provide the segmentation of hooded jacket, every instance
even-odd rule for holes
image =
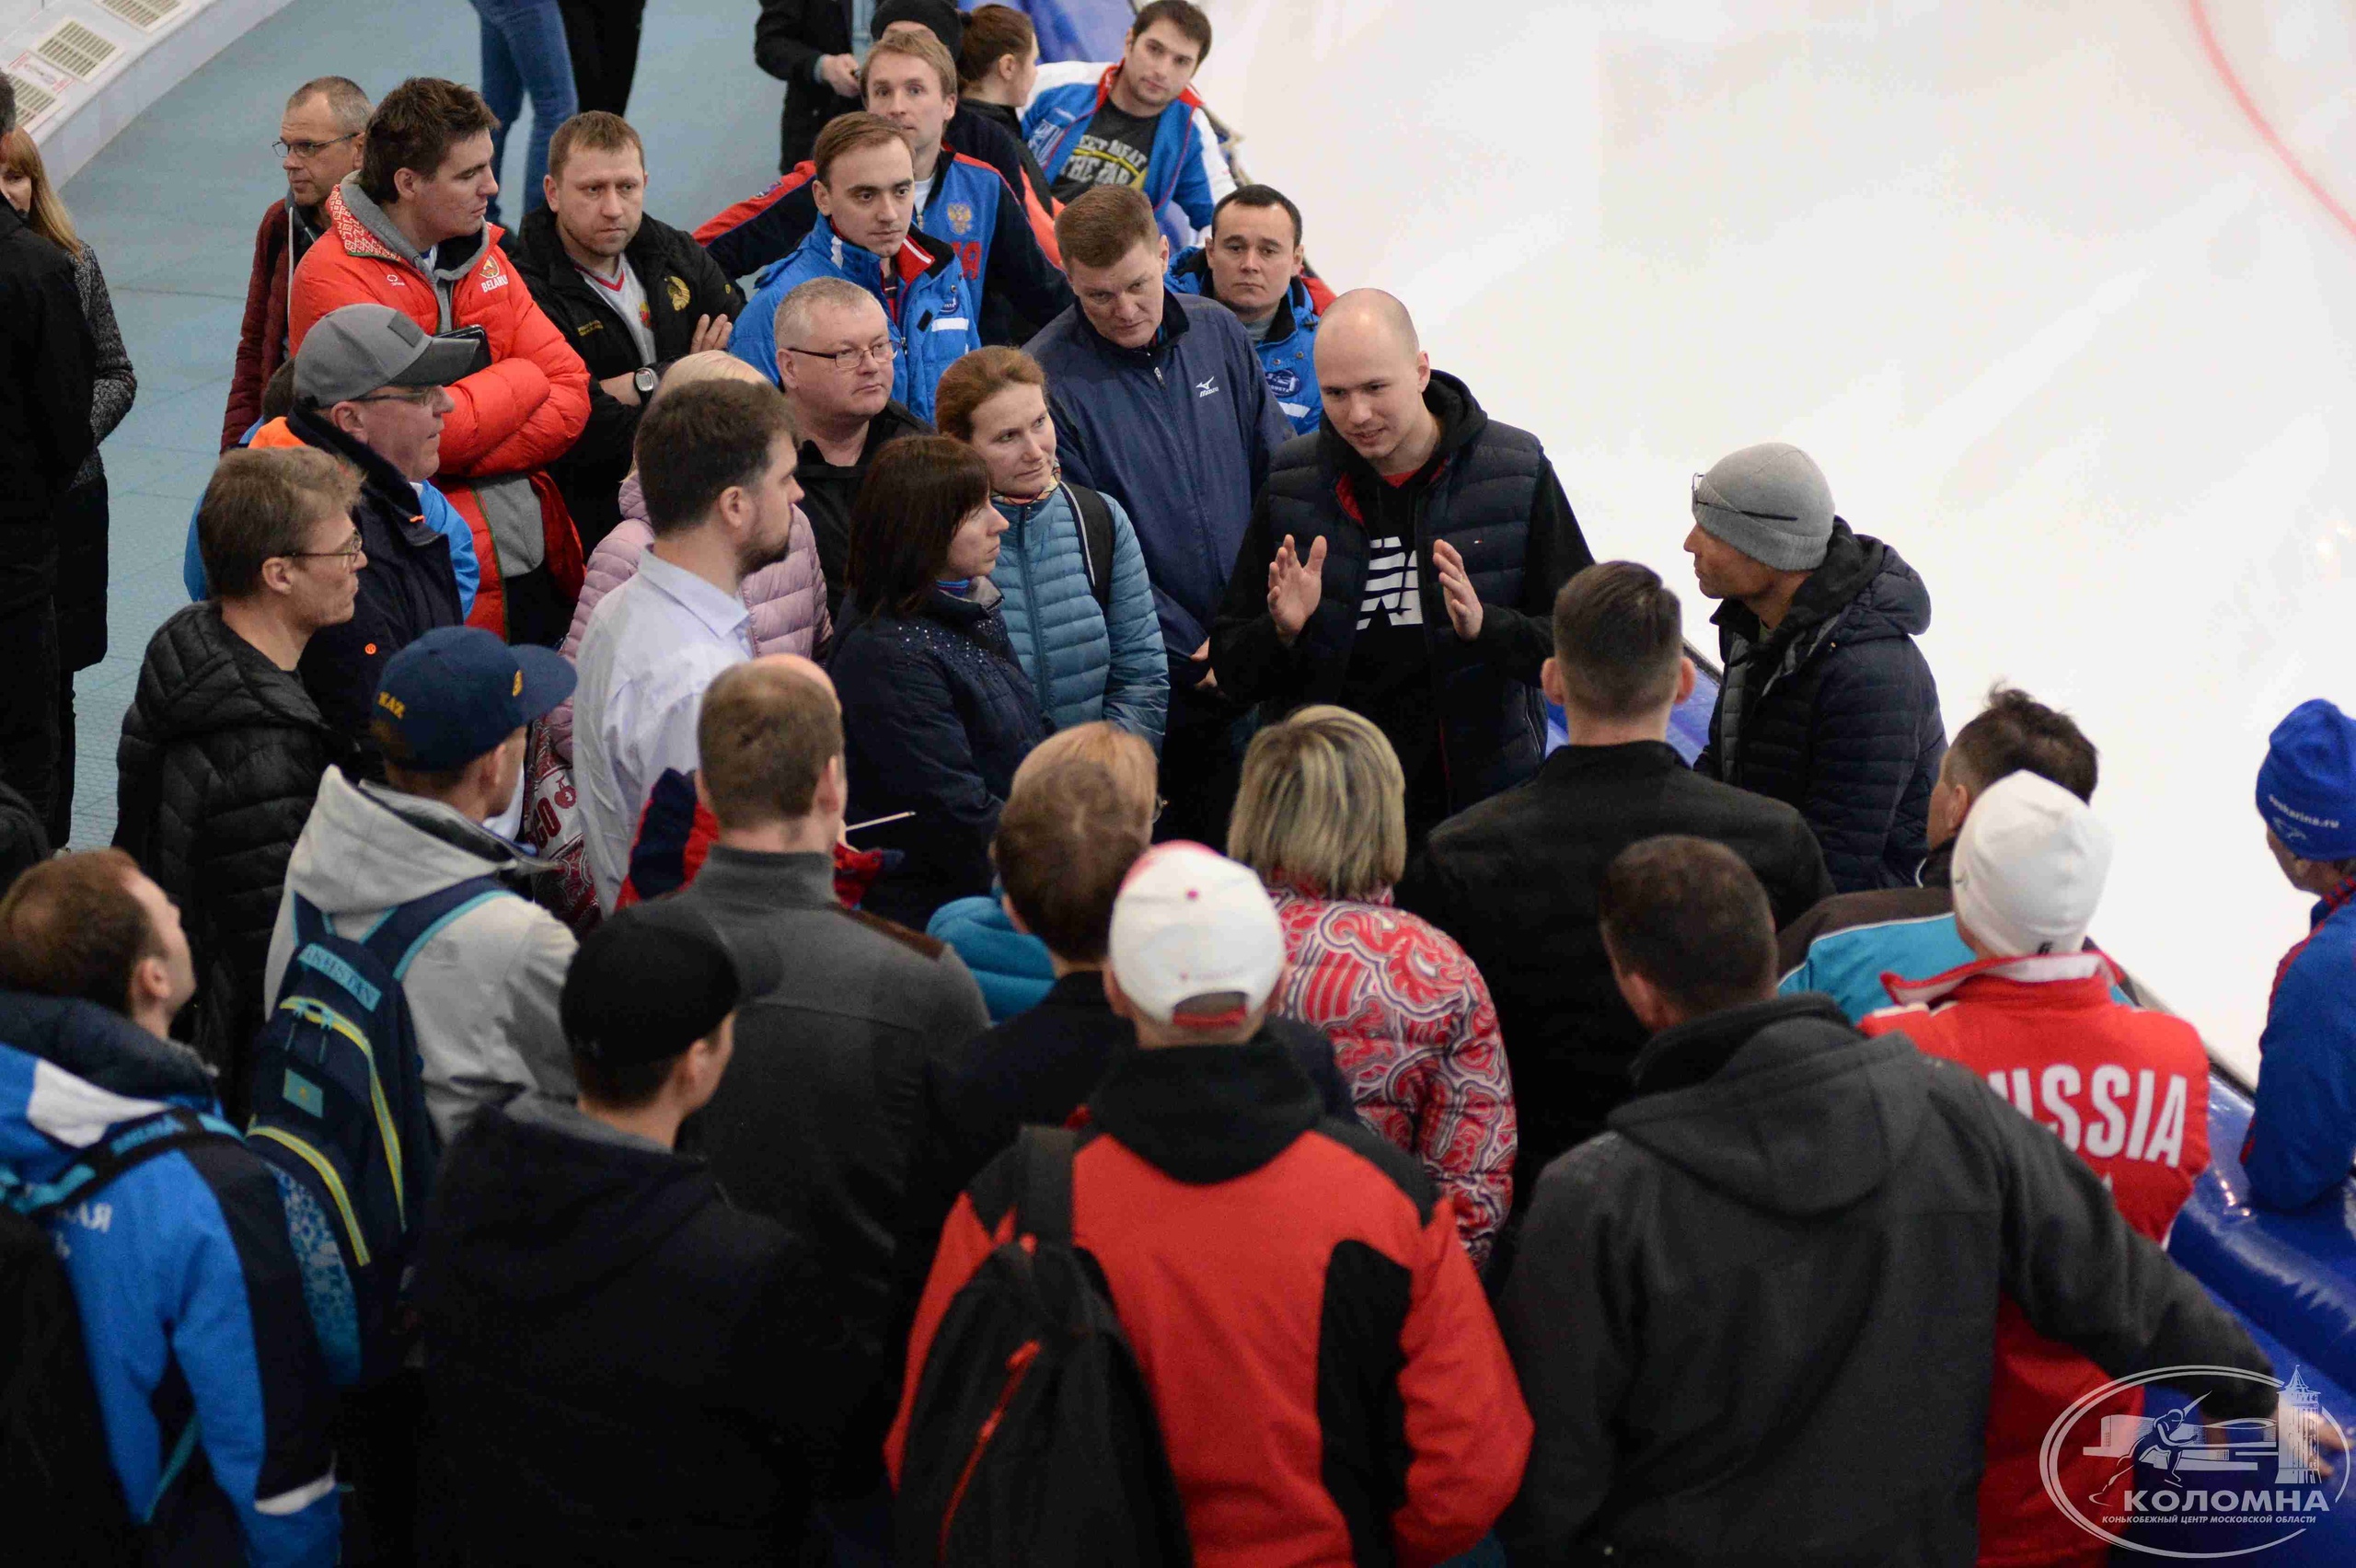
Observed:
[[[148,646],[120,742],[118,816],[114,846],[127,851],[181,908],[200,981],[193,1039],[204,1058],[225,1072],[224,1097],[235,1116],[243,1113],[245,1052],[273,993],[264,990],[265,963],[288,863],[327,769],[350,756],[349,744],[326,721],[294,672],[282,671],[226,627],[217,604],[210,601],[183,608],[158,628]]]
[[[1248,338],[1231,313],[1215,302],[1165,290],[1161,325],[1154,342],[1136,351],[1116,346],[1098,333],[1077,306],[1059,316],[1025,347],[1048,375],[1048,398],[1064,478],[1104,493],[1121,506],[1135,528],[1152,584],[1166,651],[1175,671],[1207,640],[1274,452],[1291,438],[1289,423],[1270,398]]]
[[[2016,1302],[2027,1322],[2117,1376],[2184,1364],[2270,1372],[2267,1357],[2230,1315],[2122,1218],[2098,1176],[2050,1133],[2002,1103],[1977,1075],[1920,1053],[1904,1038],[1863,1039],[1823,997],[1796,997],[1736,1008],[1657,1034],[1635,1064],[1636,1097],[1611,1113],[1611,1131],[1556,1160],[1542,1177],[1500,1316],[1538,1429],[1521,1495],[1501,1531],[1515,1555],[1550,1563],[1605,1551],[1641,1564],[1865,1562],[1962,1568],[1975,1557],[1975,1511],[2002,1297]],[[2273,1388],[2224,1378],[2191,1380],[2214,1420],[2271,1413]]]
[[[2022,1115],[2050,1128],[2101,1178],[2129,1226],[2162,1247],[2195,1182],[2208,1167],[2207,1053],[2195,1028],[2181,1019],[2114,1002],[2110,967],[2098,952],[2083,952],[1982,960],[1891,990],[1900,1005],[1874,1013],[1859,1025],[1868,1037],[1901,1032],[1926,1054],[1953,1061],[1991,1084]],[[2083,1397],[2097,1394],[2107,1378],[2088,1358],[2031,1329],[2019,1308],[2008,1299],[2000,1306],[1996,1371],[1986,1431],[1987,1466],[1979,1489],[1980,1563],[2049,1563],[2108,1556],[2097,1542],[2053,1507],[2040,1479],[2039,1447],[2053,1422]],[[2110,1514],[2125,1511],[2119,1461],[2065,1447],[2056,1457],[2060,1482],[2074,1499],[2108,1496]],[[2090,1431],[2108,1414],[2139,1415],[2144,1399],[2140,1389],[2114,1396],[2085,1418]]]
[[[2275,1209],[2299,1208],[2342,1191],[2356,1154],[2356,878],[2350,878],[2313,906],[2310,933],[2288,951],[2278,965],[2259,1047],[2262,1066],[2243,1163],[2255,1203]]]
[[[1779,993],[1817,992],[1831,996],[1853,1022],[1890,1005],[1881,979],[1886,974],[1915,979],[1938,974],[1972,962],[1974,955],[1957,932],[1953,912],[1951,871],[1953,839],[1928,853],[1920,870],[1920,885],[1835,894],[1783,926],[1778,934]]]
[[[789,256],[762,273],[729,342],[729,352],[777,382],[775,319],[779,306],[792,289],[817,277],[836,277],[856,283],[882,304],[896,347],[893,396],[922,420],[931,420],[934,388],[941,374],[963,354],[982,346],[978,325],[982,286],[967,280],[957,251],[947,242],[912,229],[889,262],[839,237],[826,218],[818,217],[802,244]]]
[[[318,789],[318,802],[286,868],[286,890],[310,901],[341,930],[364,931],[390,909],[465,880],[491,875],[520,895],[488,899],[436,929],[416,952],[403,987],[417,1037],[429,1113],[445,1146],[480,1108],[536,1095],[569,1101],[576,1088],[559,1018],[559,997],[576,943],[571,930],[529,899],[530,863],[514,846],[441,803],[352,779],[331,767]],[[268,948],[267,996],[276,998],[294,947],[292,899],[282,901]]]
[[[832,637],[827,589],[807,517],[797,510],[784,557],[744,579],[739,593],[752,618],[751,628],[758,656],[790,652],[813,657]],[[634,576],[641,558],[653,536],[635,472],[619,487],[619,524],[601,540],[592,554],[561,651],[568,660],[576,660],[593,611],[605,595]],[[572,700],[569,698],[550,712],[548,722],[557,753],[569,766],[572,758]]]
[[[1147,167],[1138,184],[1165,230],[1180,247],[1209,229],[1218,202],[1236,188],[1235,179],[1219,146],[1218,133],[1201,99],[1189,87],[1165,106],[1156,122]],[[1064,167],[1100,108],[1109,99],[1122,64],[1061,60],[1039,67],[1031,100],[1022,113],[1026,142],[1051,185],[1062,178]]]
[[[809,1249],[775,1222],[731,1208],[706,1165],[560,1105],[522,1107],[481,1115],[446,1155],[423,1225],[414,1293],[424,1327],[431,1483],[424,1518],[458,1564],[756,1564],[792,1561],[847,1411],[846,1389],[868,1364],[846,1343]]]
[[[254,1156],[224,1126],[220,1136],[190,1143],[139,1163],[48,1221],[81,1317],[87,1357],[111,1459],[133,1519],[151,1528],[153,1562],[330,1566],[339,1561],[340,1518],[331,1443],[334,1393],[306,1298],[306,1279],[343,1268],[326,1219],[297,1186]],[[172,1108],[215,1113],[212,1079],[197,1058],[90,1002],[0,993],[0,1183],[46,1183],[121,1127]]]
[[[1113,543],[1109,611],[1097,601],[1076,504],[1067,485],[1059,483],[1043,498],[1027,503],[992,498],[1009,525],[990,581],[1001,594],[999,609],[1012,650],[1032,681],[1037,707],[1052,731],[1103,719],[1140,736],[1159,750],[1168,709],[1168,674],[1144,559],[1127,514],[1108,497]]]
[[[1322,393],[1314,367],[1313,344],[1321,316],[1305,279],[1297,275],[1269,322],[1265,335],[1253,344],[1270,393],[1298,434],[1312,432],[1322,424]],[[1212,280],[1206,251],[1200,247],[1185,248],[1172,260],[1168,276],[1169,286],[1181,293],[1213,298]]]
[[[1888,544],[1853,532],[1837,517],[1825,560],[1801,587],[1784,618],[1768,634],[1741,602],[1728,598],[1715,615],[1725,673],[1705,749],[1695,763],[1696,771],[1797,806],[1822,845],[1836,890],[1846,892],[1912,885],[1926,848],[1928,801],[1946,745],[1934,677],[1913,640],[1931,625],[1931,598],[1922,578]]]

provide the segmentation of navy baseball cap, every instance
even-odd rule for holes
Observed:
[[[435,628],[402,649],[387,663],[376,698],[374,719],[391,732],[386,748],[388,760],[400,767],[431,771],[456,769],[494,750],[512,734],[572,696],[578,679],[572,664],[555,651],[530,645],[511,646],[479,627]]]

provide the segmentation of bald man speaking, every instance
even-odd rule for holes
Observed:
[[[1557,590],[1593,559],[1553,467],[1534,434],[1490,420],[1461,379],[1432,370],[1403,305],[1370,288],[1343,294],[1324,316],[1314,350],[1325,424],[1280,449],[1257,500],[1210,641],[1218,686],[1273,717],[1306,702],[1337,703],[1374,721],[1391,741],[1405,774],[1409,838],[1417,845],[1440,820],[1534,775],[1544,755],[1545,727],[1539,671],[1552,652],[1551,613]]]

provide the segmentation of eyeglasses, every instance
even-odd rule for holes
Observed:
[[[355,403],[368,403],[396,401],[422,407],[430,406],[434,394],[441,389],[437,387],[389,389],[378,393],[344,400]]]
[[[291,142],[282,139],[271,143],[272,149],[283,158],[290,155],[306,160],[313,158],[328,148],[353,139],[364,133],[354,132],[325,141],[298,140]]]
[[[871,360],[880,365],[889,365],[897,354],[896,345],[887,339],[860,347],[849,348],[838,351],[814,351],[789,346],[787,352],[832,362],[837,369],[847,372],[856,368],[862,361]]]
[[[363,536],[356,529],[342,548],[333,551],[320,552],[301,551],[286,552],[284,559],[336,559],[350,563],[360,559],[364,554]]]
[[[1692,476],[1691,498],[1693,503],[1707,505],[1716,510],[1759,520],[1787,522],[1799,522],[1799,518],[1794,515],[1749,511],[1731,505],[1713,491],[1704,495],[1706,474],[1697,473]]]

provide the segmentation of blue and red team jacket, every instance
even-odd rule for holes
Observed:
[[[2356,878],[2350,878],[2316,905],[2310,935],[2288,952],[2278,968],[2261,1046],[2261,1070],[2243,1162],[2254,1201],[2270,1209],[2298,1208],[2339,1192],[2356,1157]]]
[[[975,297],[1004,302],[1022,317],[1045,323],[1073,303],[1065,276],[1040,247],[1021,199],[993,165],[944,148],[928,200],[911,226],[953,247]],[[748,276],[792,254],[820,218],[811,188],[815,167],[806,160],[759,194],[733,204],[698,227],[694,236],[731,278]]]
[[[884,306],[898,352],[895,361],[894,397],[928,422],[932,420],[934,388],[942,372],[960,356],[980,347],[978,287],[967,282],[956,252],[948,243],[913,230],[889,262],[840,238],[823,217],[818,217],[800,247],[761,275],[732,335],[728,352],[778,381],[775,321],[779,305],[794,287],[817,277],[837,277],[854,282],[877,298]]]
[[[1264,338],[1255,346],[1269,393],[1298,434],[1312,432],[1322,424],[1322,398],[1313,362],[1313,341],[1321,315],[1306,278],[1296,276],[1284,301],[1280,303]],[[1166,282],[1178,293],[1212,297],[1212,285],[1207,256],[1201,248],[1183,251],[1172,263]]]
[[[1142,189],[1177,249],[1207,237],[1217,203],[1237,186],[1202,102],[1190,89],[1172,100],[1159,117]],[[1064,165],[1099,108],[1107,100],[1121,66],[1116,63],[1062,62],[1042,64],[1022,121],[1025,140],[1051,185],[1061,177]]]

